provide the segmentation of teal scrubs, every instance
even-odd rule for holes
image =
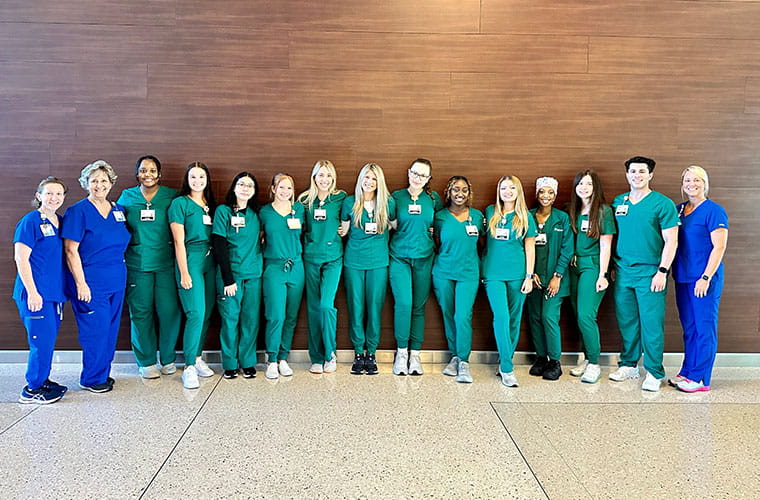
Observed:
[[[667,287],[659,292],[651,292],[650,287],[653,276],[657,273],[664,246],[662,231],[679,225],[678,214],[674,203],[660,192],[652,191],[636,204],[629,201],[629,193],[622,194],[613,199],[612,208],[617,225],[618,237],[615,254],[616,279],[615,294],[616,315],[623,345],[619,365],[635,367],[643,352],[645,369],[657,379],[664,378],[665,372],[662,364],[664,345],[664,323]]]
[[[424,191],[414,200],[406,188],[392,193],[397,209],[397,229],[390,241],[390,254],[389,277],[395,304],[394,311],[394,330],[398,349],[421,350],[424,335],[424,310],[430,292],[434,247],[431,230],[435,213],[443,207],[439,195],[433,191],[429,193]]]
[[[185,366],[194,366],[196,357],[201,356],[215,300],[215,287],[214,264],[210,244],[212,221],[210,214],[187,196],[182,196],[173,200],[169,208],[169,222],[183,225],[185,233],[184,240],[187,258],[187,266],[192,282],[191,289],[185,289],[180,285],[181,278],[178,265],[175,274],[180,301],[186,317],[183,339]]]
[[[537,231],[535,220],[529,216],[527,232],[521,236],[515,234],[512,229],[512,219],[516,213],[511,212],[499,221],[498,228],[505,230],[506,239],[496,239],[488,228],[489,222],[494,213],[494,205],[489,205],[485,211],[486,242],[481,271],[485,290],[492,310],[494,334],[500,357],[500,372],[509,373],[514,370],[512,358],[519,339],[521,318],[526,295],[520,291],[526,275],[526,258],[524,246],[525,238],[535,238]]]
[[[385,300],[388,280],[389,250],[388,246],[390,230],[388,227],[383,233],[372,234],[365,231],[366,224],[375,222],[374,214],[371,218],[366,209],[362,209],[361,227],[357,227],[353,219],[353,206],[355,202],[355,196],[351,195],[344,200],[341,211],[341,220],[350,222],[344,257],[344,280],[349,318],[349,335],[356,354],[375,354],[380,340],[382,310]],[[389,198],[387,210],[389,221],[396,219],[396,204],[394,198]]]
[[[584,228],[588,227],[588,215],[579,215],[576,221],[575,246],[575,259],[569,270],[570,286],[570,296],[580,332],[584,351],[587,360],[592,364],[599,364],[600,346],[600,335],[597,321],[598,309],[607,290],[596,292],[596,284],[599,278],[600,264],[600,249],[599,238],[589,238]],[[602,207],[601,230],[601,235],[611,235],[616,233],[615,221],[610,208],[606,205]]]
[[[138,186],[124,190],[117,202],[125,208],[127,226],[132,236],[125,255],[127,270],[126,300],[129,310],[131,322],[131,345],[139,366],[144,367],[157,364],[156,350],[158,350],[161,365],[174,363],[176,355],[176,346],[181,324],[181,313],[174,273],[175,255],[168,217],[169,206],[177,194],[176,190],[162,185],[148,203]]]
[[[267,320],[265,332],[266,349],[269,363],[286,359],[290,351],[295,327],[304,287],[304,269],[302,255],[301,233],[304,223],[304,207],[299,203],[294,203],[290,214],[282,216],[270,204],[263,207],[259,215],[265,242],[263,253],[264,261],[263,280],[263,298]]]
[[[570,294],[569,278],[565,277],[574,252],[574,243],[569,216],[562,211],[552,207],[551,213],[543,225],[536,223],[538,230],[536,239],[534,272],[538,275],[542,284],[542,288],[533,290],[526,299],[531,334],[537,356],[557,361],[561,359],[561,334],[559,325],[561,305],[564,298]],[[562,275],[558,292],[553,298],[546,295],[546,289],[555,272]],[[535,220],[537,209],[531,209],[530,214]]]
[[[227,205],[222,205],[217,208],[214,218],[212,233],[226,239],[232,278],[238,289],[233,297],[224,294],[225,284],[221,270],[217,270],[216,282],[217,294],[217,304],[221,319],[220,339],[223,370],[254,367],[257,361],[256,346],[259,329],[261,297],[261,281],[263,261],[260,243],[260,233],[261,227],[258,216],[255,211],[248,207],[242,210],[234,210]]]
[[[468,362],[472,344],[472,319],[473,307],[478,290],[480,274],[480,265],[478,253],[478,239],[485,233],[484,216],[479,210],[469,208],[468,218],[461,222],[445,207],[436,213],[434,220],[434,233],[440,243],[439,252],[435,258],[432,273],[434,290],[443,315],[445,334],[452,357],[457,356],[462,361]]]
[[[347,194],[341,190],[330,195],[324,200],[315,199],[311,208],[304,201],[304,250],[303,254],[308,317],[308,346],[310,359],[313,364],[322,364],[332,358],[336,350],[337,310],[334,306],[341,275],[343,250],[342,240],[338,232],[340,224],[340,211]]]

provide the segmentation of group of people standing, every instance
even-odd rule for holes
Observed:
[[[253,173],[240,172],[231,181],[223,203],[216,205],[208,167],[198,161],[187,166],[179,192],[160,184],[161,164],[155,156],[142,156],[136,163],[137,186],[125,189],[115,203],[108,199],[117,174],[101,159],[83,168],[79,182],[89,195],[58,216],[67,189],[61,180],[50,176],[39,184],[35,198],[36,208],[17,223],[14,242],[18,275],[13,295],[28,333],[30,352],[22,403],[50,403],[61,399],[67,388],[48,379],[64,301],[71,300],[83,353],[81,388],[98,393],[111,391],[115,382],[109,375],[125,297],[131,318],[131,342],[142,378],[156,378],[176,372],[175,351],[183,316],[184,388],[199,388],[199,378],[215,374],[201,356],[214,304],[221,315],[220,343],[224,378],[255,377],[261,302],[265,313],[266,377],[271,379],[294,374],[287,361],[302,296],[306,293],[310,372],[327,373],[337,370],[335,297],[342,274],[346,291],[350,338],[355,352],[351,374],[378,374],[376,352],[380,338],[381,314],[389,280],[394,300],[394,331],[397,347],[393,368],[395,375],[423,375],[420,353],[424,336],[424,309],[432,287],[439,303],[451,358],[442,373],[469,384],[473,305],[481,282],[493,313],[493,330],[500,357],[499,374],[504,386],[518,386],[512,360],[519,336],[524,303],[537,357],[529,373],[553,381],[561,376],[560,308],[564,297],[570,296],[582,336],[585,360],[570,372],[591,384],[600,380],[598,308],[609,284],[614,252],[616,314],[624,342],[618,369],[608,376],[617,381],[639,377],[637,363],[643,352],[647,376],[641,389],[659,391],[663,370],[665,291],[672,263],[679,312],[684,330],[685,354],[682,370],[669,382],[687,392],[708,390],[717,346],[717,315],[723,280],[722,261],[729,227],[725,210],[707,198],[709,187],[706,171],[696,166],[683,170],[682,191],[689,200],[678,206],[649,187],[656,162],[637,156],[624,163],[630,190],[607,206],[598,174],[587,169],[574,178],[568,212],[553,207],[560,186],[553,176],[536,179],[536,208],[529,210],[521,181],[512,174],[498,179],[494,202],[482,212],[471,207],[472,187],[466,176],[451,176],[441,197],[431,189],[432,163],[420,157],[408,166],[408,187],[390,193],[381,167],[373,162],[362,166],[352,195],[338,189],[334,164],[322,159],[312,167],[309,189],[297,196],[292,176],[276,173],[268,190],[270,204],[258,208],[259,185]]]

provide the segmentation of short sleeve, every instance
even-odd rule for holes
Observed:
[[[212,229],[212,233],[227,238],[227,231],[230,225],[231,212],[225,208],[227,206],[221,206],[217,208],[214,216]]]
[[[431,195],[433,199],[434,205],[434,209],[436,212],[444,208],[443,205],[442,201],[440,197],[437,192],[433,191],[431,191]]]
[[[18,223],[15,229],[13,243],[22,243],[30,248],[34,248],[37,240],[36,225],[33,217],[26,215]]]
[[[353,197],[346,197],[343,201],[341,208],[340,217],[341,221],[350,221],[352,217],[352,213]]]
[[[293,204],[293,209],[295,213],[295,217],[299,219],[301,222],[301,224],[305,224],[306,220],[305,219],[305,209],[304,205],[299,202],[297,202]]]
[[[659,223],[662,230],[678,226],[680,222],[675,204],[668,198],[663,195],[662,200],[659,217]]]
[[[171,203],[168,211],[169,223],[177,223],[183,225],[185,224],[185,213],[184,206],[180,198],[176,198]]]
[[[388,214],[388,220],[391,221],[396,220],[397,216],[397,204],[395,198],[389,196],[387,208]]]
[[[533,214],[529,214],[528,219],[528,229],[525,235],[525,237],[536,237],[538,233],[537,226],[535,220],[535,218],[531,215]]]
[[[64,214],[65,222],[62,226],[61,233],[62,238],[71,240],[77,242],[81,242],[84,236],[86,226],[85,221],[85,215],[79,204],[75,204],[68,208]]]
[[[723,207],[717,204],[713,204],[709,213],[706,218],[706,225],[707,229],[711,232],[717,229],[723,228],[728,230],[728,219],[727,214]]]

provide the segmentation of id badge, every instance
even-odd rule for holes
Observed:
[[[245,217],[241,216],[231,216],[231,219],[230,219],[232,227],[237,228],[245,227]]]
[[[210,215],[206,214],[204,214],[203,217],[203,224],[206,225],[212,225],[212,219]]]
[[[140,211],[140,220],[143,221],[155,221],[155,210],[151,209],[143,209],[141,210]]]
[[[589,227],[589,220],[587,219],[581,221],[581,229],[580,227],[581,232],[587,232]]]
[[[55,234],[52,224],[48,223],[44,223],[40,225],[40,229],[44,237],[54,236]]]
[[[320,208],[316,208],[318,209],[314,209],[314,211],[313,216],[314,220],[326,220],[326,209]]]
[[[496,230],[495,239],[500,240],[509,240],[510,238],[510,229],[508,228],[496,228]]]
[[[624,204],[616,207],[615,214],[613,215],[618,216],[626,216],[628,212],[628,207],[630,207],[626,204]]]
[[[289,229],[294,230],[302,229],[301,228],[301,223],[300,219],[294,218],[293,219],[292,217],[287,219],[287,224]]]
[[[375,222],[366,222],[364,226],[364,230],[365,234],[377,234],[377,223]]]
[[[412,204],[408,206],[408,213],[411,214],[416,215],[421,214],[421,205],[416,204]]]
[[[479,236],[478,226],[472,224],[468,224],[467,226],[466,224],[466,231],[469,236]]]
[[[547,243],[547,238],[546,233],[538,233],[535,239],[535,245],[538,246],[545,246]]]
[[[125,217],[123,212],[119,210],[114,210],[113,213],[114,217],[117,222],[125,222]]]

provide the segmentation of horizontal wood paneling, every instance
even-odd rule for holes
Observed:
[[[0,101],[0,138],[37,139],[53,139],[72,138],[75,133],[75,108],[68,106],[53,106],[16,104],[6,101]]]
[[[747,113],[760,113],[760,78],[756,77],[748,78],[746,84],[745,103],[745,107],[744,111]]]
[[[170,26],[176,24],[175,8],[177,0],[131,0],[127,2],[120,0],[69,0],[62,2],[54,0],[4,0],[0,5],[0,20],[5,22],[94,24],[153,26],[157,25]]]

